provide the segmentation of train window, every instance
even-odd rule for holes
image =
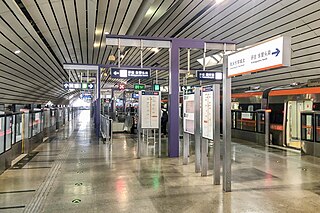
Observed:
[[[269,107],[271,109],[270,118],[270,124],[283,124],[283,119],[284,113],[283,115],[284,108],[284,104],[270,104]]]

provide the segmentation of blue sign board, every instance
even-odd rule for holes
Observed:
[[[222,72],[212,71],[197,71],[197,79],[200,80],[210,80],[221,81],[223,77],[222,78],[223,74]]]
[[[150,78],[151,74],[151,70],[150,69],[142,68],[110,68],[110,73],[112,78],[136,78],[140,79],[145,78]]]
[[[137,93],[132,93],[132,98],[137,99],[139,98],[139,94]]]
[[[91,100],[92,99],[92,95],[90,94],[80,94],[80,98],[86,100]]]
[[[204,86],[206,87],[202,87],[202,92],[208,92],[213,91],[213,90],[212,86]]]

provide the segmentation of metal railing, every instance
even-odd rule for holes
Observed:
[[[100,128],[101,134],[104,140],[108,142],[112,143],[112,124],[113,120],[108,117],[110,116],[107,116],[101,115],[101,123]]]

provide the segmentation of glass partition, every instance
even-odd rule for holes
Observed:
[[[232,121],[231,128],[234,129],[236,129],[236,119],[237,121],[236,117],[237,113],[236,111],[232,111],[232,117],[231,115],[232,119],[231,117]]]
[[[301,113],[301,139],[307,141],[314,141],[314,118],[313,113]]]
[[[68,108],[65,108],[65,117],[64,115],[66,123],[68,120],[69,122],[69,116],[68,118],[69,112]]]
[[[16,124],[16,115],[15,113],[12,117],[12,137],[11,144],[13,145],[15,143],[16,139],[15,140],[16,136],[16,130],[15,132]]]
[[[40,112],[40,132],[42,132],[44,128],[44,113],[42,112]]]
[[[50,111],[51,110],[46,110],[43,112],[44,116],[44,127],[47,128],[51,126]]]
[[[51,115],[51,126],[54,126],[56,123],[56,110],[55,109],[51,109],[50,111]]]
[[[320,142],[320,114],[315,114],[315,119],[316,123],[315,123],[316,125],[315,127],[316,129],[315,133],[316,131],[316,136],[315,138],[316,142]]]
[[[34,115],[32,112],[29,112],[28,117],[29,117],[28,122],[28,136],[27,134],[28,138],[31,138],[32,136],[32,130],[33,122],[32,124]]]
[[[16,114],[15,116],[15,120],[14,122],[15,126],[14,131],[15,129],[15,142],[18,142],[22,140],[22,127],[23,129],[22,120],[22,114]]]
[[[12,115],[7,115],[6,118],[6,129],[5,133],[6,131],[6,135],[5,142],[6,140],[5,151],[6,151],[10,149],[11,149],[12,143]]]
[[[32,120],[32,136],[34,136],[41,132],[41,112],[33,112],[32,115],[33,113]]]
[[[5,144],[4,145],[5,137],[5,117],[0,117],[0,154],[2,154],[4,152]]]
[[[256,118],[257,124],[256,123],[257,128],[258,129],[256,129],[258,133],[265,133],[265,112],[263,111],[259,111],[261,112],[257,112],[256,117],[257,115],[257,120]]]
[[[231,117],[236,119],[235,121],[232,121],[233,126],[235,126],[235,129],[245,130],[247,131],[251,131],[255,132],[256,130],[256,112],[239,111],[235,111],[235,115]]]
[[[232,120],[231,127],[234,129],[242,130],[246,131],[262,133],[265,133],[265,112],[263,111],[253,111],[255,112],[250,111],[232,110],[232,114],[231,118]]]

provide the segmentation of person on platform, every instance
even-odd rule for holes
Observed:
[[[166,109],[162,109],[161,124],[161,132],[163,135],[167,135],[167,126],[168,118],[168,114]]]

